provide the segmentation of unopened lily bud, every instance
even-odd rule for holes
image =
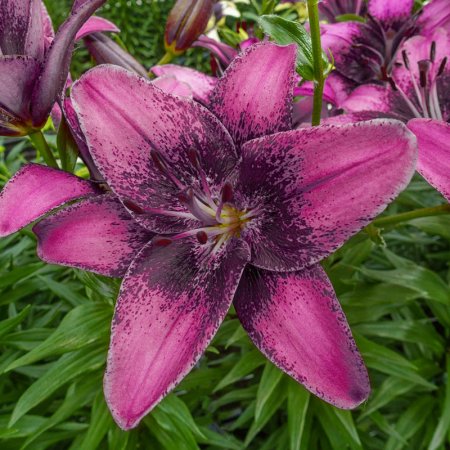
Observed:
[[[169,15],[166,26],[165,35],[165,47],[167,52],[176,55],[181,53],[188,49],[192,44],[206,29],[209,20],[213,12],[214,0],[177,0]]]

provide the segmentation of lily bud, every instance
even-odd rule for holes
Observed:
[[[167,52],[175,55],[180,54],[189,48],[192,44],[205,30],[209,20],[213,12],[214,0],[177,0],[169,15],[166,26],[165,35],[165,47]]]

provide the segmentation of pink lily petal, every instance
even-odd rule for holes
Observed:
[[[208,104],[210,96],[217,82],[216,78],[207,75],[199,71],[186,67],[170,64],[160,66],[155,66],[150,70],[159,77],[166,75],[172,75],[178,80],[185,83],[191,87],[193,93],[194,99],[201,102],[206,105]]]
[[[62,92],[66,83],[69,72],[71,57],[76,35],[78,31],[89,18],[106,0],[87,0],[80,2],[78,9],[74,6],[68,19],[60,27],[51,46],[46,54],[46,58],[42,68],[42,72],[36,83],[33,95],[31,111],[34,125],[39,127],[43,125],[47,119],[55,102]]]
[[[245,270],[235,295],[234,304],[241,323],[255,344],[266,357],[320,398],[340,408],[348,409],[354,408],[366,400],[370,392],[370,386],[367,371],[352,336],[345,316],[337,300],[331,284],[321,266],[315,266],[296,273],[277,273],[264,271],[248,266]]]
[[[32,228],[38,239],[38,256],[47,263],[74,267],[112,277],[123,277],[135,256],[153,236],[137,224],[116,197],[107,194],[83,200],[56,213],[42,220]]]
[[[447,0],[433,0],[426,4],[422,9],[418,21],[421,30],[421,34],[428,35],[434,32],[438,27],[449,30],[450,24],[450,2]]]
[[[174,242],[167,246],[158,243],[157,238],[145,247],[132,264],[123,282],[117,305],[112,327],[112,334],[104,386],[106,400],[117,423],[123,429],[133,428],[168,392],[174,388],[196,363],[211,340],[228,311],[244,267],[250,256],[248,248],[244,242],[235,240],[228,243],[215,255],[208,254],[209,249],[195,241],[184,240]]]
[[[283,47],[269,42],[265,42],[251,47],[235,58],[223,76],[218,82],[211,99],[211,108],[230,132],[237,146],[251,139],[292,128],[292,104],[295,73],[296,47],[292,45]]]
[[[121,31],[114,23],[108,20],[97,16],[93,16],[88,19],[80,29],[76,35],[75,40],[78,41],[91,34],[99,32],[113,32],[117,33]]]
[[[42,0],[41,1],[41,11],[43,23],[43,27],[44,45],[45,51],[47,51],[53,41],[55,34],[52,21],[49,15],[46,7]]]
[[[5,110],[22,120],[30,120],[29,107],[29,102],[31,97],[35,79],[39,73],[39,62],[35,59],[31,57],[14,55],[16,56],[0,56],[0,111]],[[0,124],[4,123],[8,124],[7,114],[0,114]]]
[[[95,68],[83,76],[72,88],[72,98],[88,147],[96,165],[114,192],[128,205],[132,202],[136,206],[129,209],[135,213],[136,219],[151,231],[162,233],[182,231],[197,223],[188,218],[149,214],[145,212],[161,208],[172,211],[185,211],[185,207],[179,201],[180,188],[159,168],[151,154],[157,152],[165,161],[170,173],[184,186],[191,186],[193,178],[198,179],[198,173],[189,158],[189,150],[196,149],[211,187],[219,191],[224,179],[238,161],[231,138],[218,120],[205,108],[191,100],[166,94],[147,80],[116,66],[103,66]]]
[[[78,119],[77,115],[74,109],[70,98],[65,98],[63,103],[64,115],[66,120],[68,124],[72,135],[77,145],[79,152],[81,158],[89,170],[91,178],[97,181],[104,181],[102,176],[96,167],[93,161],[91,156],[87,145],[86,140],[81,130]]]
[[[97,195],[99,192],[96,186],[89,182],[62,171],[35,164],[27,164],[12,177],[0,193],[0,236],[6,236],[19,230],[55,208],[69,201],[83,197]]]
[[[408,19],[411,15],[414,3],[414,0],[369,0],[368,5],[368,10],[370,14],[384,25],[387,30],[388,25],[400,24]]]
[[[193,99],[193,93],[191,87],[187,84],[179,80],[175,77],[170,75],[165,75],[154,80],[153,79],[153,84],[165,92],[169,94],[176,95],[183,97]]]
[[[408,122],[407,126],[416,136],[418,141],[419,155],[417,169],[424,178],[450,201],[450,124],[441,121],[429,119],[414,119]]]
[[[205,48],[211,52],[218,60],[220,64],[226,67],[230,64],[233,59],[238,55],[238,51],[234,48],[224,43],[215,40],[205,35],[201,35],[192,45],[192,47],[198,47]]]
[[[242,148],[242,163],[235,190],[235,201],[237,209],[244,209],[246,205],[252,205],[258,213],[241,234],[250,244],[252,249],[252,264],[263,269],[278,271],[288,271],[299,270],[319,261],[341,246],[346,240],[365,226],[375,217],[406,187],[414,172],[417,153],[415,138],[401,122],[380,119],[371,121],[339,126],[328,125],[280,133],[248,142]],[[240,198],[238,192],[246,192]]]

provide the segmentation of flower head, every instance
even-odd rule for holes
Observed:
[[[255,344],[270,360],[321,398],[341,408],[353,408],[366,399],[370,389],[367,373],[329,280],[317,263],[372,220],[408,182],[414,170],[416,149],[411,133],[400,122],[384,120],[358,124],[292,130],[292,107],[296,52],[295,46],[280,47],[269,42],[252,46],[236,59],[218,82],[211,97],[210,110],[189,99],[167,94],[146,80],[115,66],[101,66],[86,73],[72,88],[72,100],[93,160],[116,197],[104,193],[77,203],[39,222],[34,228],[39,241],[39,254],[45,261],[106,273],[126,272],[115,311],[105,382],[106,399],[116,421],[124,429],[132,428],[189,372],[204,352],[233,302],[240,320]],[[140,250],[126,270],[125,265],[138,246]],[[15,182],[4,188],[9,199]],[[87,247],[86,239],[93,251],[81,253],[78,249]],[[117,198],[126,209],[127,215],[118,207]]]
[[[56,100],[63,90],[68,76],[70,60],[76,33],[94,12],[106,0],[89,0],[75,2],[69,17],[62,25],[54,37],[50,19],[41,0],[0,0],[0,74],[2,82],[0,89],[0,135],[24,135],[42,127],[45,123]]]

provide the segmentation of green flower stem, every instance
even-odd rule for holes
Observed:
[[[35,147],[44,159],[47,165],[54,168],[59,168],[56,160],[42,132],[41,131],[37,131],[29,135],[29,137]]]
[[[312,46],[314,70],[314,92],[313,103],[312,124],[313,126],[320,125],[322,106],[322,99],[325,80],[323,70],[321,40],[319,20],[318,0],[307,0]]]
[[[417,218],[435,216],[441,215],[450,214],[450,204],[433,207],[419,209],[412,211],[407,212],[374,220],[372,223],[375,227],[381,228],[389,226],[396,225],[400,223],[409,221]]]
[[[171,62],[174,56],[172,52],[167,51],[163,57],[158,61],[157,65],[163,65],[167,64]]]

